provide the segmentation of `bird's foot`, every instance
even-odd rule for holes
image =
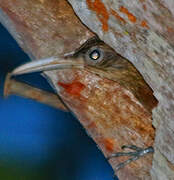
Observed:
[[[134,145],[126,145],[122,146],[122,149],[130,149],[134,151],[126,152],[119,152],[115,153],[108,157],[108,159],[124,156],[129,156],[131,157],[127,160],[117,165],[115,169],[117,171],[133,161],[134,161],[147,154],[155,152],[154,151],[154,150],[152,146],[149,147],[144,149],[136,146]]]

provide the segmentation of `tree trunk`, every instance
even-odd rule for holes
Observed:
[[[172,44],[174,44],[174,38],[171,36],[174,34],[173,23],[173,14],[174,2],[167,0],[160,1],[150,0],[149,1],[143,0],[126,1],[98,0],[93,1],[91,0],[69,0],[80,19],[105,42],[115,49],[115,51],[132,62],[142,74],[146,81],[154,91],[154,93],[159,102],[158,106],[153,112],[153,123],[156,129],[155,148],[155,152],[151,174],[153,179],[163,180],[174,179],[174,134],[173,130],[174,125],[172,122],[174,115],[173,109],[174,105],[173,101],[174,99],[173,93],[174,87],[172,74],[174,66],[173,60],[174,52]],[[0,0],[0,20],[8,29],[21,46],[33,59],[45,57],[54,56],[71,52],[78,48],[88,39],[95,35],[83,25],[74,14],[69,4],[63,0],[40,1],[30,0],[19,0],[15,1],[11,0]],[[119,172],[120,179],[150,179],[148,172],[151,165],[151,156],[149,160],[140,160],[138,165],[130,167]],[[105,154],[108,155],[107,148],[110,150],[113,142],[111,139],[96,139],[95,123],[87,124],[79,117],[81,122]],[[51,79],[55,86],[57,82],[57,73],[50,72],[46,75]],[[146,115],[143,120],[142,124],[147,121],[149,127],[151,122],[151,114],[145,113]],[[76,109],[70,101],[74,99],[65,99],[65,101]],[[116,161],[114,160],[110,162],[114,168]],[[106,79],[104,83],[112,85]],[[96,84],[99,80],[94,76]],[[86,71],[84,77],[89,75]],[[150,140],[148,144],[153,144]],[[123,94],[126,91],[121,90]],[[103,135],[107,133],[104,130]],[[141,111],[145,112],[143,108]]]

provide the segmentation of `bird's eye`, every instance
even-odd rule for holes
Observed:
[[[99,59],[100,58],[100,54],[99,50],[92,50],[94,51],[90,52],[89,56],[91,60],[95,60],[94,61]]]
[[[102,62],[104,58],[104,51],[99,47],[95,46],[91,48],[85,53],[85,59],[87,63],[87,64],[92,65],[100,65]]]

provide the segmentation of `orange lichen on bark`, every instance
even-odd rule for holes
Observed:
[[[58,86],[59,85],[64,88],[67,93],[71,95],[78,96],[82,95],[80,94],[81,92],[85,87],[85,85],[80,82],[76,81],[73,82],[69,84],[64,83],[60,82],[58,82]]]
[[[149,28],[149,27],[146,20],[142,20],[144,21],[141,21],[141,26],[145,28]]]
[[[136,18],[133,14],[128,11],[128,9],[122,6],[121,6],[119,10],[121,10],[119,11],[127,15],[128,19],[133,23],[137,22],[136,21]]]
[[[111,13],[115,18],[119,20],[125,24],[126,24],[126,22],[115,10],[111,9]]]
[[[90,0],[86,0],[87,4],[89,8],[90,9],[96,12],[98,18],[102,24],[102,28],[104,32],[107,32],[108,30],[108,26],[109,14],[106,8],[101,0],[96,0],[94,1]]]
[[[103,143],[107,151],[112,152],[114,151],[114,140],[110,138],[105,138],[104,140],[103,138]]]

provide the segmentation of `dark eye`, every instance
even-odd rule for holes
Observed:
[[[94,60],[98,60],[100,57],[100,51],[96,49],[97,50],[93,50],[89,55],[90,59],[96,61]]]
[[[95,46],[91,48],[85,53],[85,59],[87,63],[87,64],[92,65],[97,65],[101,64],[104,58],[104,51],[99,47]]]

